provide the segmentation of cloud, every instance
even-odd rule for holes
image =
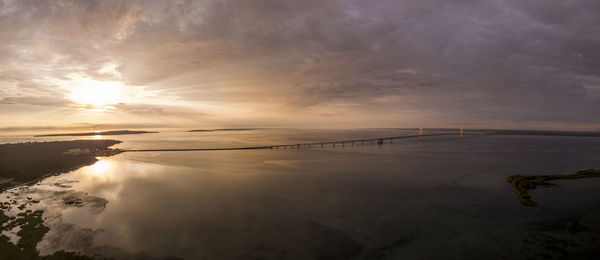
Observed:
[[[0,132],[8,132],[31,131],[39,132],[50,131],[92,131],[110,129],[151,129],[162,128],[167,127],[163,124],[134,124],[130,123],[114,124],[106,124],[84,123],[76,123],[74,124],[59,124],[36,126],[24,125],[26,126],[4,127],[0,127]]]
[[[144,104],[134,104],[118,103],[111,107],[117,110],[135,114],[164,116],[189,118],[192,117],[204,117],[209,115],[203,112],[195,111],[191,111],[184,108],[179,107],[167,106],[163,106]]]
[[[64,99],[59,99],[52,97],[5,97],[0,100],[0,104],[23,104],[39,106],[64,106],[73,104],[69,101]]]
[[[137,89],[170,95],[168,99],[158,95],[138,95],[145,97],[115,106],[119,110],[134,114],[169,115],[177,112],[164,107],[178,107],[179,114],[202,114],[207,106],[212,108],[209,114],[232,120],[243,114],[263,122],[265,117],[273,118],[267,123],[275,125],[289,113],[318,121],[319,115],[353,115],[367,117],[369,113],[381,113],[401,119],[406,111],[429,111],[422,120],[439,119],[464,122],[551,121],[568,124],[600,124],[600,97],[596,86],[600,85],[600,37],[600,15],[600,2],[591,0],[562,1],[474,0],[445,1],[437,0],[333,1],[227,0],[177,1],[0,1],[0,37],[6,40],[0,48],[0,92],[7,96],[0,106],[12,103],[63,104],[70,92],[55,83],[74,74],[102,81],[120,81],[126,86],[143,86]],[[402,124],[417,124],[421,119],[411,117]],[[41,101],[34,98],[14,99],[15,96],[45,97]],[[322,118],[323,125],[331,120]]]

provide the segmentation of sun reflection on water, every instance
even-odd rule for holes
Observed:
[[[97,162],[90,166],[90,171],[92,174],[97,176],[105,174],[111,167],[111,163],[108,161],[104,160],[101,158],[97,158],[98,160]]]
[[[100,135],[95,135],[91,137],[94,139],[100,139],[103,137]]]

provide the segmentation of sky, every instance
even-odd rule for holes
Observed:
[[[255,0],[142,1],[104,0],[68,1],[0,0],[0,131],[61,128],[262,127],[351,128],[390,127],[464,127],[587,130],[600,130],[600,0],[397,0],[393,1]]]

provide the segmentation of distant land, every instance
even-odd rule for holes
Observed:
[[[74,141],[33,142],[10,144],[0,144],[0,190],[35,181],[53,174],[63,173],[77,169],[83,166],[90,165],[97,161],[96,156],[109,156],[120,153],[121,150],[107,148],[121,142],[116,140],[76,140]]]
[[[94,132],[76,133],[64,133],[54,134],[36,135],[33,137],[41,137],[62,136],[86,136],[105,135],[123,135],[138,134],[155,133],[159,133],[155,131],[139,131],[121,130],[117,130],[115,131]]]
[[[236,129],[233,128],[229,129],[204,129],[190,130],[186,132],[209,132],[226,131],[242,131],[259,130],[256,128],[238,128]]]
[[[523,205],[533,207],[537,206],[537,203],[532,200],[527,191],[534,189],[538,186],[547,187],[557,187],[557,185],[553,183],[547,183],[552,180],[569,179],[573,179],[595,177],[600,177],[600,170],[592,169],[588,169],[586,170],[581,170],[572,174],[539,175],[531,175],[527,176],[519,175],[507,176],[507,181],[513,184],[513,189],[517,196],[519,200]]]
[[[508,130],[510,129],[496,130],[495,129],[485,130],[481,129],[481,131],[488,131],[500,135],[533,135],[556,136],[569,136],[592,137],[600,137],[600,131],[562,131],[540,130]]]
[[[480,133],[502,135],[526,135],[549,136],[567,136],[590,137],[600,137],[600,131],[576,131],[554,130],[530,130],[508,129],[496,129],[474,128],[463,128],[464,133],[474,133],[472,132]],[[458,132],[460,128],[421,128],[425,131],[441,131]],[[380,128],[383,129],[410,130],[419,130],[419,128]]]

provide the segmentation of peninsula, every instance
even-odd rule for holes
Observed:
[[[85,136],[106,135],[123,135],[138,134],[155,133],[159,133],[156,131],[139,131],[121,130],[118,130],[114,131],[95,132],[75,133],[66,133],[54,134],[36,135],[33,137],[44,137],[63,136]]]
[[[534,189],[538,186],[549,187],[553,186],[555,187],[558,185],[551,183],[546,182],[548,181],[562,179],[573,179],[595,177],[600,177],[600,170],[592,169],[578,171],[572,174],[543,175],[535,175],[523,176],[521,175],[507,176],[507,181],[513,185],[513,189],[517,196],[519,200],[523,205],[533,207],[537,206],[537,203],[531,199],[528,193],[528,190]]]
[[[107,148],[113,145],[120,143],[120,141],[114,140],[77,140],[73,141],[33,142],[10,144],[0,144],[0,190],[19,185],[30,183],[53,174],[57,174],[74,170],[83,166],[90,165],[97,161],[96,156],[109,156],[120,153],[121,150]]]

